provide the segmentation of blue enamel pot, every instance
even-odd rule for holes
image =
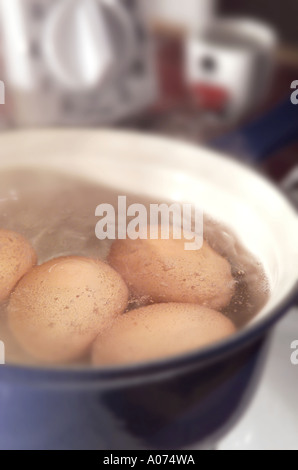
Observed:
[[[0,449],[102,449],[106,450],[145,449],[204,449],[212,447],[242,414],[252,396],[260,378],[267,351],[268,339],[274,325],[287,311],[297,294],[298,262],[298,224],[297,213],[283,194],[273,185],[249,166],[229,157],[228,143],[235,144],[235,135],[216,143],[224,148],[223,152],[157,137],[128,132],[85,130],[35,130],[5,133],[0,136],[0,170],[9,167],[24,167],[49,169],[83,177],[119,190],[119,194],[127,192],[167,200],[177,197],[191,202],[202,201],[205,212],[229,225],[246,246],[263,263],[271,288],[270,299],[255,320],[228,340],[188,354],[160,361],[117,368],[86,368],[64,369],[28,367],[6,365],[0,366]],[[262,158],[297,135],[298,108],[293,121],[293,109],[283,105],[264,120],[245,129],[236,139],[245,150],[245,156]]]

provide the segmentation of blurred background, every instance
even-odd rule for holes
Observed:
[[[241,128],[271,109],[281,100],[289,96],[291,83],[298,78],[298,29],[296,23],[298,8],[296,0],[259,1],[212,0],[99,0],[0,0],[0,77],[6,86],[6,105],[0,107],[0,128],[43,126],[121,126],[169,135],[202,143],[212,142],[218,137]],[[297,147],[293,145],[263,164],[267,172],[280,182],[295,165]]]
[[[0,0],[0,79],[5,83],[5,105],[0,105],[0,130],[34,127],[95,127],[110,126],[159,134],[190,141],[199,144],[216,146],[228,151],[232,147],[235,158],[247,160],[249,155],[258,168],[286,190],[298,206],[298,107],[290,104],[291,84],[298,79],[298,0],[30,0]],[[296,399],[297,382],[289,385],[292,372],[289,365],[287,378],[276,380],[286,374],[284,365],[288,359],[288,334],[294,328],[285,322],[275,343],[276,358],[280,357],[280,337],[285,355],[284,362],[279,361],[281,376],[276,368],[277,360],[269,367],[260,398],[249,421],[245,421],[230,447],[235,447],[235,440],[249,448],[248,429],[254,429],[255,420],[265,413],[263,403],[268,404],[266,388],[268,380],[279,397],[271,403],[271,420],[264,416],[259,431],[266,435],[268,426],[273,428],[284,419],[283,409],[277,404],[289,402],[291,406],[287,418],[294,431],[287,436],[274,435],[277,447],[285,437],[284,448],[290,440],[297,439],[297,421],[293,424],[292,411],[297,410]],[[255,146],[248,151],[241,138],[247,134],[254,138]],[[274,145],[270,146],[271,141],[276,133]],[[297,440],[290,446],[297,449]]]

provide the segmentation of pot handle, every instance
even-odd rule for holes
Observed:
[[[298,106],[293,105],[289,98],[282,102],[274,109],[270,111],[264,116],[250,124],[235,132],[230,133],[217,139],[212,143],[212,147],[214,147],[222,152],[232,154],[250,162],[261,162],[267,159],[274,153],[290,144],[298,139]]]

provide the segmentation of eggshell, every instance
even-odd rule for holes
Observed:
[[[12,231],[4,230],[0,229],[0,302],[6,301],[10,294],[18,282],[37,262],[37,256],[31,244],[21,235]]]
[[[175,302],[199,304],[217,310],[226,307],[230,302],[235,290],[235,285],[229,262],[217,253],[204,241],[202,248],[196,251],[185,251],[185,240],[176,240],[172,239],[166,240],[139,240],[127,240],[116,240],[112,245],[108,260],[112,267],[119,272],[128,285],[133,296],[147,303],[151,301],[156,302]]]
[[[25,350],[38,359],[47,362],[62,362],[74,359],[82,355],[98,334],[126,309],[128,301],[128,290],[120,275],[109,266],[103,262],[81,257],[66,257],[54,259],[33,269],[21,280],[11,298],[8,308],[8,315],[9,325],[15,337]]]
[[[117,319],[113,326],[98,336],[93,346],[92,359],[94,365],[120,365],[160,359],[189,352],[224,339],[237,331],[231,321],[219,312],[193,304],[169,303],[167,304],[157,304],[137,309],[127,313]]]

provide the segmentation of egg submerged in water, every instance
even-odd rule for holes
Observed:
[[[200,250],[190,251],[185,250],[185,239],[175,239],[171,238],[166,240],[160,239],[116,240],[111,247],[108,259],[112,267],[123,277],[131,291],[132,297],[150,302],[155,302],[159,303],[170,302],[190,303],[202,305],[211,309],[220,310],[229,304],[235,292],[235,282],[233,278],[230,263],[210,247],[205,240]]]
[[[11,297],[8,307],[8,320],[11,331],[24,350],[41,361],[55,363],[71,361],[83,355],[98,334],[110,325],[112,321],[126,309],[128,302],[128,290],[120,275],[104,262],[81,257],[64,257],[54,259],[32,269],[20,282]]]
[[[0,302],[7,300],[7,299],[18,282],[37,262],[37,256],[31,244],[21,235],[15,232],[1,229],[0,232]]]
[[[215,343],[235,333],[236,329],[232,322],[221,313],[207,308],[192,304],[169,303],[167,304],[157,304],[140,308],[129,312],[121,316],[111,327],[98,336],[93,346],[92,357],[93,364],[98,366],[109,365],[124,365],[146,361],[162,359],[181,354]]]

